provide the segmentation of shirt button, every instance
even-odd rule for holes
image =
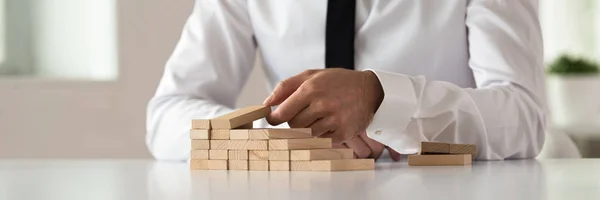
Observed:
[[[380,130],[379,130],[375,131],[376,136],[377,135],[379,135],[383,132]]]

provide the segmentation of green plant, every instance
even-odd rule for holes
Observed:
[[[591,61],[581,58],[577,58],[567,55],[562,55],[550,64],[546,72],[550,74],[561,75],[573,75],[594,74],[599,74],[599,69],[598,65]]]

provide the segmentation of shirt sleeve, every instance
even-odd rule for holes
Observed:
[[[542,37],[538,19],[537,1],[533,0],[470,0],[467,5],[466,25],[468,29],[469,53],[469,67],[473,70],[477,88],[461,88],[451,83],[441,81],[429,80],[421,76],[414,77],[381,71],[372,70],[378,77],[384,90],[385,96],[367,131],[368,136],[390,147],[400,153],[417,153],[421,141],[428,141],[477,144],[479,160],[497,160],[515,158],[533,158],[540,152],[544,141],[546,116]]]
[[[163,160],[176,160],[183,161],[189,159],[190,149],[189,131],[191,127],[191,119],[211,118],[230,111],[234,108],[237,99],[252,69],[254,63],[256,48],[253,38],[253,33],[245,0],[199,0],[195,2],[193,11],[186,23],[180,40],[166,65],[164,73],[154,96],[150,101],[147,108],[147,129],[146,142],[150,151],[155,158]]]

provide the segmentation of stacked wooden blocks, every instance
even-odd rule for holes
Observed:
[[[374,159],[354,159],[354,153],[352,149],[333,149],[331,138],[314,138],[310,128],[275,129],[253,129],[252,122],[265,117],[272,111],[269,107],[261,106],[250,106],[210,120],[193,120],[190,133],[191,143],[191,152],[190,169],[195,170],[243,170],[266,171],[336,171],[359,170],[374,170]]]
[[[432,166],[455,165],[472,165],[472,160],[477,154],[476,146],[473,144],[455,144],[432,142],[421,142],[421,148],[420,155],[412,155],[408,156],[408,164],[412,166]]]

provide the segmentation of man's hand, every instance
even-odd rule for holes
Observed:
[[[376,75],[370,71],[355,71],[343,69],[327,69],[323,70],[309,70],[281,82],[264,102],[266,106],[280,105],[266,119],[272,125],[277,125],[286,122],[293,128],[301,128],[308,127],[312,129],[313,136],[330,137],[337,144],[350,140],[366,129],[384,96],[382,87]]]

